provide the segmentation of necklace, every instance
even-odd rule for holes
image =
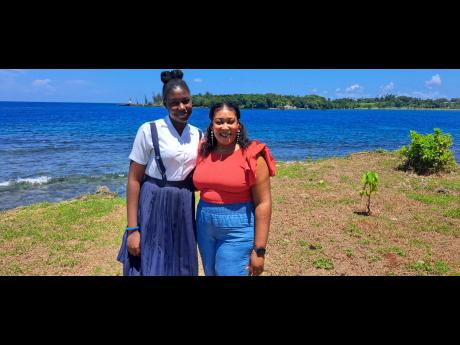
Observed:
[[[237,145],[235,145],[232,149],[232,150],[217,152],[216,153],[220,154],[220,158],[218,159],[222,160],[224,154],[225,155],[232,154],[237,149]]]

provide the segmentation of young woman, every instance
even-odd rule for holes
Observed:
[[[182,79],[183,73],[178,70],[161,72],[163,84],[163,103],[169,113],[165,118],[152,122],[145,123],[139,128],[129,157],[131,161],[128,177],[127,192],[127,226],[117,260],[123,263],[123,274],[128,276],[149,275],[162,276],[198,275],[196,231],[194,208],[194,189],[191,176],[197,159],[198,147],[201,137],[201,131],[188,123],[192,110],[192,100],[189,88]]]
[[[201,143],[197,165],[193,178],[196,188],[200,190],[200,200],[197,212],[197,229],[198,243],[205,273],[207,275],[229,275],[236,276],[259,275],[264,271],[265,248],[267,243],[271,214],[270,176],[275,176],[275,163],[267,146],[256,141],[250,141],[247,137],[246,131],[240,120],[240,111],[237,105],[224,102],[211,107],[209,115],[211,122],[208,128],[205,140]]]

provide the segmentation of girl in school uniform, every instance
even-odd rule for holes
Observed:
[[[265,253],[271,217],[271,208],[270,177],[275,175],[275,162],[267,146],[255,140],[250,141],[240,120],[240,111],[237,105],[225,102],[211,106],[209,117],[211,121],[205,139],[200,145],[199,154],[193,180],[196,187],[200,192],[200,200],[197,211],[197,228],[198,244],[206,276],[237,276],[260,275],[264,269]]]
[[[198,275],[194,190],[192,174],[196,164],[199,143],[201,138],[201,131],[188,123],[192,110],[192,100],[189,88],[182,79],[183,73],[178,70],[161,72],[161,79],[163,83],[163,103],[169,113],[165,118],[143,124],[138,130],[130,156],[130,164],[127,188],[127,226],[117,260],[123,263],[123,275],[128,276],[194,276]]]

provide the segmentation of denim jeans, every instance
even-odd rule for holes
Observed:
[[[254,243],[254,207],[252,202],[233,204],[213,204],[200,200],[197,210],[197,238],[204,270],[206,276],[249,276],[248,266],[250,258],[250,254]]]

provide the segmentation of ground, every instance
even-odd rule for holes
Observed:
[[[460,173],[458,166],[455,171],[438,175],[422,176],[399,170],[400,159],[396,154],[387,152],[371,152],[317,161],[277,163],[277,176],[271,179],[273,207],[272,219],[266,257],[265,276],[330,275],[460,275]],[[99,193],[60,203],[43,203],[0,212],[0,275],[121,275],[121,265],[115,260],[126,221],[126,207],[124,199]],[[373,170],[380,175],[379,190],[371,198],[371,215],[365,215],[366,203],[360,196],[362,173]]]

